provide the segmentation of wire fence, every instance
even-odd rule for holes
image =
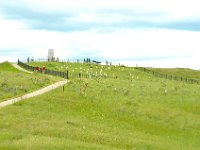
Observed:
[[[28,70],[35,72],[46,74],[56,76],[62,77],[63,78],[68,79],[68,71],[64,72],[57,71],[46,69],[45,70],[41,69],[38,70],[37,67],[30,66],[18,60],[18,65]]]
[[[167,79],[171,80],[180,81],[192,84],[199,84],[199,81],[195,79],[187,78],[185,77],[172,75],[160,73],[160,72],[153,70],[142,67],[137,67],[135,68],[144,72],[152,75],[158,77]]]
[[[69,73],[68,71],[64,72],[51,70],[48,69],[42,70],[43,69],[37,70],[36,67],[30,66],[26,64],[21,61],[18,60],[18,65],[26,69],[31,71],[36,72],[52,75],[57,76],[68,79],[69,77],[72,78],[89,78],[87,79],[96,78],[101,78],[105,79],[108,78],[117,79],[118,77],[118,75],[108,76],[110,75],[98,74],[80,73]],[[148,68],[140,67],[136,67],[136,69],[137,69],[144,72],[160,78],[163,78],[171,80],[180,81],[192,84],[199,84],[199,81],[195,79],[188,78],[180,76],[171,75],[158,72],[159,71],[152,70]]]

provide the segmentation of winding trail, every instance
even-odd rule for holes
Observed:
[[[12,66],[21,71],[32,74],[33,72],[28,71],[19,66],[18,64],[12,63]]]
[[[58,82],[43,88],[34,92],[26,94],[22,96],[8,100],[5,101],[0,103],[0,108],[13,104],[19,101],[20,101],[33,97],[43,94],[59,87],[64,85],[69,81],[67,80],[63,80],[65,81],[60,81]]]
[[[43,94],[57,88],[62,86],[66,84],[69,81],[67,80],[62,80],[64,81],[60,81],[48,86],[36,91],[32,92],[16,98],[11,99],[1,102],[0,103],[0,108],[10,105],[23,100],[33,97]],[[14,63],[12,63],[12,66],[16,68],[21,71],[32,74],[33,72],[28,71],[24,69],[18,65]]]

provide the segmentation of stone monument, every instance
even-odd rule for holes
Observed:
[[[55,49],[49,49],[48,52],[48,61],[51,61],[49,62],[54,61],[55,61],[54,50]]]

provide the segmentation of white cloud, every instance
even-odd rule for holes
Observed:
[[[30,51],[33,56],[42,57],[46,57],[48,48],[54,48],[57,56],[64,58],[75,57],[84,53],[94,53],[94,57],[98,56],[104,59],[117,60],[128,60],[132,59],[138,62],[137,58],[148,58],[145,60],[139,61],[142,64],[150,64],[144,62],[151,62],[153,66],[157,64],[165,66],[163,63],[158,64],[158,60],[152,61],[147,59],[155,58],[161,58],[170,57],[174,58],[181,59],[181,61],[174,59],[172,64],[168,62],[167,64],[170,66],[180,66],[180,62],[181,63],[186,66],[187,62],[192,68],[198,62],[190,63],[188,62],[194,62],[194,55],[196,61],[200,55],[199,51],[200,47],[198,39],[200,39],[200,32],[184,31],[169,30],[157,29],[123,29],[116,32],[102,33],[98,31],[94,30],[87,31],[66,33],[56,32],[52,32],[40,30],[29,30],[18,28],[10,30],[11,28],[6,29],[4,28],[1,32],[0,38],[3,42],[0,44],[0,48],[2,49],[7,47],[15,49],[21,49],[25,50]],[[183,61],[187,59],[191,60]],[[165,62],[165,58],[163,62]]]
[[[52,48],[55,49],[56,55],[63,58],[78,57],[88,54],[92,54],[96,57],[113,60],[133,60],[133,63],[140,63],[141,65],[178,67],[184,67],[198,68],[198,61],[200,58],[200,47],[198,39],[200,39],[200,32],[167,29],[151,28],[129,28],[125,26],[108,32],[106,30],[94,28],[83,31],[65,32],[60,32],[44,30],[36,30],[28,29],[25,23],[19,20],[9,20],[4,18],[4,15],[0,14],[0,54],[2,49],[21,49],[25,51],[29,51],[32,56],[39,57],[46,57],[48,48]],[[94,0],[76,0],[72,1],[66,0],[58,0],[54,1],[46,0],[20,0],[20,3],[25,3],[37,11],[63,12],[67,14],[67,12],[76,13],[76,17],[72,18],[73,21],[84,23],[100,23],[104,25],[127,21],[140,19],[145,21],[162,22],[174,21],[188,19],[195,19],[200,17],[199,1],[195,0],[174,0],[150,0],[152,1],[144,0],[137,1],[125,0],[120,0],[116,1],[112,0],[104,0],[100,1]],[[13,57],[7,56],[0,56],[0,60],[13,60]],[[135,15],[124,13],[123,10],[131,10],[136,13]],[[110,10],[117,10],[113,13],[106,13]],[[118,10],[122,10],[122,12],[117,12]]]
[[[135,1],[129,0],[100,0],[102,1],[96,0],[72,0],[74,1],[68,0],[55,0],[57,1],[49,0],[21,0],[23,3],[30,4],[37,9],[44,10],[66,11],[77,12],[91,12],[92,10],[105,9],[124,9],[135,10],[139,12],[145,12],[149,13],[152,12],[159,13],[163,13],[167,14],[165,19],[175,19],[173,20],[182,19],[191,19],[191,17],[195,19],[199,17],[200,17],[200,10],[199,8],[200,2],[197,0],[150,0],[152,1],[146,0],[139,0]],[[87,19],[90,18],[90,16],[87,16]]]
[[[6,61],[13,62],[17,62],[17,60],[16,56],[1,56],[0,54],[0,63]]]

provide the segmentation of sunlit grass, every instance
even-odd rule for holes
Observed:
[[[200,149],[199,138],[200,140],[200,110],[199,108],[200,86],[195,84],[187,84],[183,82],[169,80],[152,76],[139,71],[133,68],[128,68],[124,67],[123,72],[120,67],[116,67],[109,72],[120,75],[118,79],[110,78],[102,78],[82,79],[74,78],[66,85],[63,93],[63,88],[59,88],[53,91],[40,96],[29,99],[4,108],[0,110],[0,149],[80,149],[104,149],[113,150],[117,149],[148,150],[196,150]],[[78,68],[82,67],[82,70],[86,69],[88,65],[76,64],[72,64]],[[57,68],[61,66],[57,64]],[[97,69],[102,67],[99,65]],[[88,86],[84,86],[86,82]],[[84,93],[81,92],[84,88]]]
[[[170,75],[174,75],[180,77],[188,78],[193,79],[198,79],[196,80],[200,81],[200,71],[198,70],[187,69],[181,68],[155,68],[151,70],[155,70],[161,73]]]
[[[22,72],[11,66],[11,64],[6,62],[7,63],[1,63],[0,66],[0,102],[6,100],[6,99],[16,97],[33,91],[37,89],[39,89],[57,81],[61,80],[60,78],[56,78],[56,77],[38,74],[37,73],[31,74]]]

